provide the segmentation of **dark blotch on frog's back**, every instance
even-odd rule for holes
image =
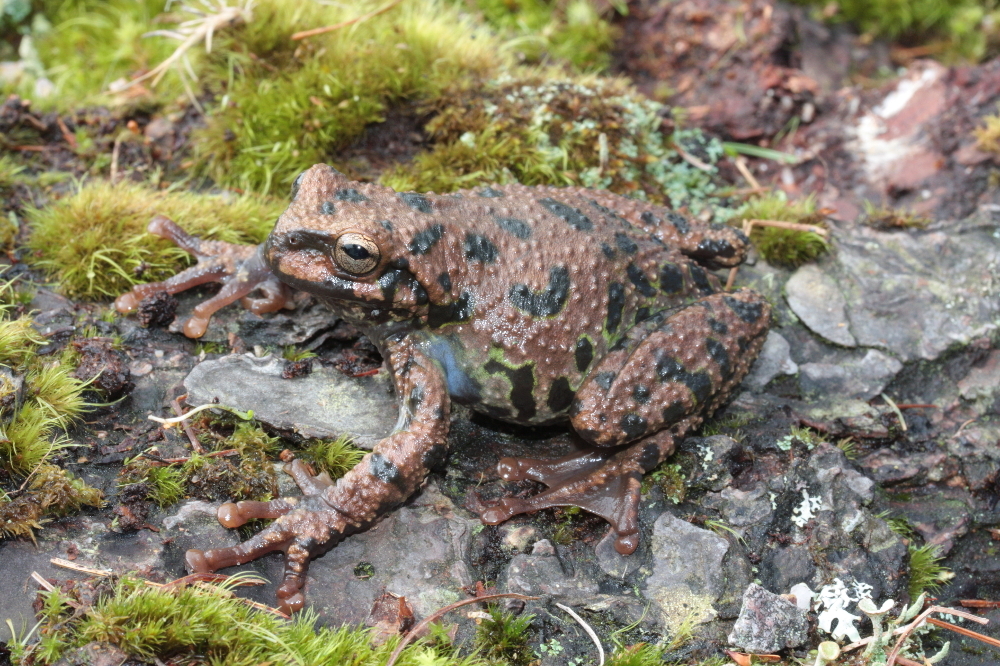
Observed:
[[[682,292],[684,288],[684,278],[682,270],[677,265],[668,262],[661,266],[659,277],[659,287],[662,292],[666,294],[676,294]]]
[[[690,232],[690,225],[687,219],[675,212],[671,212],[667,214],[667,218],[680,234],[685,235]]]
[[[720,335],[726,335],[728,332],[728,326],[723,322],[721,322],[714,318],[709,318],[708,323],[711,329],[716,333]]]
[[[588,337],[582,336],[577,341],[575,349],[575,360],[577,369],[580,373],[584,373],[589,367],[593,359],[593,345]]]
[[[715,363],[719,366],[723,382],[731,376],[730,360],[728,352],[725,346],[715,339],[709,338],[706,342],[706,346],[710,356]]]
[[[531,227],[523,220],[511,217],[495,217],[495,221],[503,230],[520,239],[525,240],[531,236]]]
[[[726,239],[712,238],[704,238],[699,243],[694,252],[690,253],[690,256],[696,259],[711,259],[715,257],[731,257],[735,255],[736,250]]]
[[[635,401],[639,404],[647,404],[651,398],[651,393],[648,387],[641,384],[638,384],[633,387],[632,396]]]
[[[404,491],[406,490],[402,475],[396,465],[390,460],[378,452],[374,452],[370,455],[369,464],[369,468],[373,476],[384,483],[394,485]]]
[[[570,284],[568,268],[562,266],[550,268],[549,282],[545,289],[540,292],[533,292],[527,285],[519,283],[512,285],[509,292],[509,299],[516,308],[534,317],[549,317],[559,313],[562,309],[568,296]]]
[[[622,417],[619,423],[619,427],[630,441],[644,435],[648,427],[648,421],[638,414],[630,413]]]
[[[642,270],[633,263],[629,263],[626,269],[627,276],[640,293],[645,297],[650,298],[657,295],[656,289],[652,286],[647,277]]]
[[[550,387],[546,403],[550,411],[554,414],[561,413],[569,407],[575,397],[575,393],[570,387],[569,381],[567,377],[561,376],[554,381]]]
[[[452,284],[450,276],[447,271],[438,275],[437,280],[440,285],[446,292],[450,292],[452,288]]]
[[[420,212],[429,214],[433,212],[431,201],[424,196],[423,195],[411,192],[401,192],[396,195],[410,207]]]
[[[600,387],[605,390],[609,390],[616,376],[616,372],[607,371],[605,372],[601,372],[596,374],[593,381]]]
[[[710,295],[716,292],[715,291],[708,279],[706,271],[699,265],[692,263],[688,265],[691,277],[695,285],[703,294]]]
[[[616,256],[616,251],[610,246],[606,243],[601,243],[601,249],[606,258],[610,260],[614,260]]]
[[[656,363],[656,372],[661,382],[670,382],[683,384],[689,388],[696,404],[701,404],[711,395],[712,389],[711,379],[706,371],[692,372],[688,371],[675,359],[664,353]]]
[[[593,222],[579,210],[549,197],[537,200],[538,202],[555,215],[561,218],[578,231],[590,231],[593,227]]]
[[[527,422],[534,417],[537,411],[533,395],[535,383],[533,363],[529,363],[517,368],[512,368],[492,359],[483,366],[485,371],[490,374],[502,374],[506,376],[511,386],[509,401],[516,411],[516,416],[519,420]]]
[[[474,310],[475,302],[470,292],[463,291],[457,299],[445,305],[437,305],[433,303],[429,304],[427,323],[432,328],[437,328],[447,325],[467,322],[471,320]]]
[[[471,262],[480,262],[486,264],[495,262],[499,254],[498,248],[485,236],[471,232],[467,232],[464,241],[465,259]]]
[[[506,196],[503,192],[496,190],[491,187],[485,187],[484,189],[478,192],[478,196],[485,198],[501,198]]]
[[[354,203],[361,203],[370,200],[366,196],[360,193],[354,188],[344,188],[336,191],[335,196],[338,200]]]
[[[615,239],[618,249],[627,254],[632,255],[638,251],[638,245],[626,234],[622,232],[615,232]]]
[[[763,313],[763,306],[759,303],[747,303],[738,299],[726,295],[723,299],[727,306],[742,320],[747,323],[753,324],[759,321]]]
[[[423,255],[429,252],[433,247],[441,238],[444,232],[444,227],[440,224],[435,224],[428,228],[415,234],[408,247],[411,253],[418,255]]]
[[[606,322],[606,331],[611,334],[616,333],[620,324],[625,300],[625,290],[623,285],[613,281],[608,288],[608,312]]]
[[[321,214],[327,215],[331,215],[336,213],[336,207],[334,203],[330,201],[324,201],[321,206],[320,209]]]
[[[296,177],[291,186],[291,199],[294,201],[296,198],[303,180],[306,172],[304,170]]]

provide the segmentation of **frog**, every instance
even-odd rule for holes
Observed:
[[[293,457],[285,467],[304,494],[267,501],[226,502],[218,509],[218,520],[231,529],[256,518],[273,520],[266,528],[235,547],[186,551],[188,570],[204,573],[242,564],[277,550],[285,553],[284,575],[277,592],[280,610],[295,612],[305,605],[304,587],[310,560],[371,525],[418,491],[429,474],[446,460],[452,406],[460,404],[494,419],[526,426],[565,423],[583,444],[579,451],[559,459],[502,457],[495,472],[506,481],[533,480],[546,488],[532,497],[506,497],[481,504],[480,519],[489,526],[549,507],[577,506],[608,521],[616,551],[633,554],[641,539],[638,513],[642,477],[673,453],[676,442],[729,400],[759,353],[768,332],[772,311],[764,296],[750,289],[725,290],[714,271],[738,266],[746,257],[750,242],[738,228],[694,220],[665,206],[583,187],[528,186],[516,183],[475,187],[449,194],[398,192],[377,183],[355,182],[329,165],[317,164],[295,178],[290,203],[265,241],[257,247],[203,240],[189,235],[168,218],[155,217],[149,231],[173,241],[196,257],[197,264],[164,281],[137,286],[116,300],[118,311],[129,312],[156,291],[175,293],[206,282],[222,282],[221,291],[196,307],[183,329],[190,338],[203,335],[214,311],[237,300],[259,314],[289,306],[296,290],[308,292],[364,333],[376,346],[392,379],[399,408],[396,426],[347,474],[335,481]]]

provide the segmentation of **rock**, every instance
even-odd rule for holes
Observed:
[[[193,368],[184,381],[188,404],[195,405],[217,402],[242,411],[253,410],[255,418],[283,431],[290,431],[309,438],[333,438],[345,434],[351,436],[357,446],[369,448],[389,434],[396,422],[397,408],[388,374],[383,372],[371,377],[351,378],[336,370],[318,367],[309,375],[291,380],[282,379],[283,360],[273,356],[257,357],[247,354],[226,356],[202,362]]]
[[[955,436],[948,438],[946,445],[948,453],[960,461],[962,472],[971,490],[983,490],[991,486],[1000,472],[1000,449],[996,445],[1000,438],[1000,426],[993,423],[975,422],[964,428]]]
[[[971,368],[967,375],[957,383],[961,397],[967,400],[980,400],[993,401],[1000,386],[1000,351],[994,350],[989,353],[985,362],[978,366]]]
[[[668,513],[664,513],[654,522],[651,542],[652,560],[652,573],[645,581],[642,592],[645,597],[655,603],[659,609],[664,623],[669,628],[675,629],[692,616],[697,623],[708,621],[715,616],[713,605],[723,591],[722,563],[730,542],[711,531],[697,527]]]
[[[733,462],[732,458],[741,447],[736,441],[726,435],[717,435],[708,437],[691,437],[684,439],[677,452],[687,454],[697,461],[694,469],[689,472],[685,485],[691,488],[705,488],[717,492],[728,486],[732,481],[732,475],[729,469]]]
[[[881,484],[891,484],[912,478],[921,472],[921,467],[912,459],[905,459],[890,449],[880,449],[859,460],[858,464],[870,474],[874,480]]]
[[[759,356],[752,366],[749,373],[742,383],[742,387],[754,391],[760,391],[778,375],[795,375],[799,370],[798,365],[790,358],[790,345],[784,337],[772,329],[768,334]]]
[[[583,604],[593,600],[599,593],[599,584],[578,571],[576,575],[572,575],[565,570],[551,543],[547,539],[536,542],[531,554],[516,555],[508,565],[505,576],[505,591],[535,596],[549,595],[562,602],[573,605]]]
[[[325,555],[312,561],[307,578],[305,592],[311,608],[318,613],[323,623],[338,626],[344,623],[360,623],[366,620],[376,599],[385,591],[405,598],[419,621],[444,606],[466,597],[461,588],[474,584],[475,578],[466,564],[474,530],[480,523],[460,510],[431,483],[410,502],[390,513],[370,530],[346,538]]]
[[[624,580],[627,574],[637,571],[643,565],[643,561],[636,555],[622,555],[615,548],[617,537],[616,533],[612,530],[595,546],[595,554],[598,566],[607,575],[619,580]]]
[[[903,515],[927,543],[939,546],[943,555],[949,553],[954,545],[955,540],[969,532],[973,509],[977,503],[969,492],[961,488],[926,486],[907,493],[906,500],[890,500],[894,515]]]
[[[846,300],[836,281],[814,264],[808,264],[801,267],[791,276],[786,285],[787,301],[793,311],[809,329],[836,344],[847,347],[853,347],[858,344],[850,330],[846,312]]]
[[[773,510],[766,486],[762,483],[757,483],[746,491],[728,487],[721,491],[722,507],[721,511],[724,519],[733,527],[739,528],[768,523]]]
[[[773,653],[783,649],[799,647],[808,640],[808,621],[806,613],[788,600],[770,592],[756,584],[751,584],[746,590],[743,596],[743,605],[732,632],[728,636],[729,643],[751,653]]]
[[[66,654],[52,665],[55,666],[120,666],[129,659],[129,655],[112,643],[100,642],[91,642]]]
[[[865,400],[881,393],[884,388],[903,367],[899,361],[871,348],[861,359],[838,364],[818,363],[807,363],[800,366],[800,385],[803,393],[807,395],[836,395]]]

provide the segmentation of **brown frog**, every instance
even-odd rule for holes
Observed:
[[[639,542],[638,509],[641,477],[672,453],[676,441],[722,404],[739,384],[762,345],[770,322],[770,308],[761,295],[748,290],[725,292],[709,269],[735,266],[744,259],[748,239],[734,228],[691,222],[667,208],[596,190],[509,185],[479,188],[448,195],[400,193],[376,184],[354,182],[327,165],[315,165],[295,179],[291,202],[266,241],[257,248],[197,240],[163,217],[153,221],[150,231],[171,239],[199,258],[197,265],[164,282],[139,286],[117,300],[119,311],[132,310],[140,299],[161,289],[172,293],[209,281],[224,282],[220,293],[199,306],[184,328],[189,337],[202,336],[213,311],[238,299],[258,313],[283,307],[294,287],[325,300],[377,344],[393,377],[401,411],[394,431],[341,480],[311,475],[301,460],[287,466],[305,496],[271,501],[227,503],[219,509],[219,521],[232,528],[254,518],[275,519],[268,528],[236,547],[186,553],[189,568],[200,573],[240,564],[277,550],[286,552],[285,575],[277,595],[286,611],[301,609],[307,562],[348,535],[366,528],[417,490],[429,470],[445,457],[452,401],[505,421],[529,425],[566,421],[592,449],[561,460],[503,459],[498,472],[507,480],[533,479],[550,487],[530,499],[507,498],[481,512],[482,521],[492,524],[545,507],[575,505],[607,519],[617,535],[616,550],[627,555]]]

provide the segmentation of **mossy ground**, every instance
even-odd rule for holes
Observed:
[[[817,258],[829,249],[827,241],[818,233],[755,225],[751,233],[751,241],[763,257],[771,264],[792,269]],[[734,223],[744,220],[773,220],[825,227],[825,217],[816,210],[815,202],[811,197],[796,201],[789,201],[782,191],[751,199],[738,209],[732,219]]]

